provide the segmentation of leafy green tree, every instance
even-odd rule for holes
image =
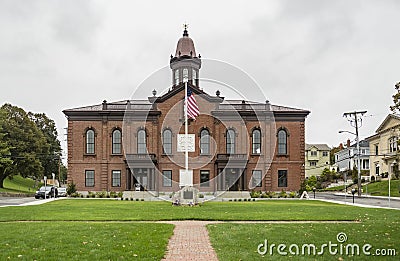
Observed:
[[[393,106],[390,106],[391,111],[393,112],[400,111],[400,82],[398,82],[395,86],[396,93],[392,96],[394,104]]]
[[[4,132],[2,127],[0,123],[0,171],[4,171],[3,172],[11,166],[13,162],[11,158],[11,154],[10,150],[11,148],[5,138],[5,136],[8,134]],[[5,114],[4,111],[0,110],[0,122],[3,122],[5,118]]]
[[[341,150],[341,148],[339,146],[337,147],[333,147],[330,151],[330,163],[332,166],[335,162],[335,155],[333,155]]]
[[[53,173],[58,174],[61,154],[61,147],[60,142],[58,139],[58,135],[55,123],[52,119],[48,118],[45,113],[33,113],[29,112],[28,117],[34,122],[37,127],[42,133],[46,139],[46,142],[48,146],[48,151],[46,155],[43,155],[39,158],[44,169],[44,174],[49,176]]]
[[[0,166],[0,188],[3,188],[3,182],[6,177],[11,177],[18,174],[24,177],[38,177],[43,175],[43,167],[40,158],[43,155],[48,155],[49,147],[43,134],[38,128],[30,119],[25,111],[17,106],[13,106],[10,104],[4,104],[0,109],[4,115],[0,122],[1,129],[5,134],[2,138],[3,142],[7,143],[9,147],[9,151],[11,155],[12,164],[8,167]]]

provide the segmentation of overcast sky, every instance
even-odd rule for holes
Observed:
[[[182,23],[189,23],[189,34],[195,43],[196,50],[203,58],[220,60],[238,67],[253,77],[261,87],[271,103],[310,110],[306,123],[306,142],[336,145],[351,137],[345,134],[338,134],[338,130],[354,130],[342,115],[345,111],[368,110],[360,131],[362,139],[372,134],[389,112],[395,83],[400,81],[400,1],[366,1],[328,1],[314,0],[280,1],[126,1],[32,1],[0,0],[0,104],[7,102],[33,112],[44,112],[56,122],[61,137],[68,123],[61,110],[100,103],[105,99],[109,101],[124,100],[130,98],[136,87],[156,70],[169,64],[169,56],[175,52],[176,44],[182,33]]]

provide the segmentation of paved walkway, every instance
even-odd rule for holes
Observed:
[[[166,257],[162,260],[167,261],[186,260],[211,261],[218,261],[216,253],[212,247],[210,241],[206,227],[206,225],[211,223],[215,223],[217,222],[199,221],[173,221],[169,222],[162,222],[175,225],[174,232],[173,236],[170,239],[168,244]]]

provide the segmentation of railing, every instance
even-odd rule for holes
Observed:
[[[222,161],[235,160],[246,161],[248,159],[247,154],[217,154],[217,161]]]
[[[153,162],[157,160],[156,155],[156,154],[151,153],[149,154],[127,154],[126,157],[127,161],[153,161]]]

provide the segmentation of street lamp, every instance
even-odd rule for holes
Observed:
[[[358,190],[358,196],[361,196],[361,172],[360,155],[360,149],[359,140],[358,129],[355,130],[357,130],[356,133],[352,133],[354,132],[340,130],[339,133],[348,133],[356,136],[357,148],[357,168],[358,176],[357,174],[358,180],[357,184]]]
[[[353,205],[354,203],[354,196],[356,192],[357,191],[353,188],[351,191],[351,192],[353,196]]]
[[[55,184],[55,173],[52,173],[53,183],[53,197],[55,200],[55,189],[56,191]]]
[[[46,196],[47,182],[47,176],[44,176],[44,181],[45,189],[44,190],[45,198],[46,200]]]
[[[314,194],[314,198],[315,200],[315,196],[316,188],[315,187],[312,188]]]

